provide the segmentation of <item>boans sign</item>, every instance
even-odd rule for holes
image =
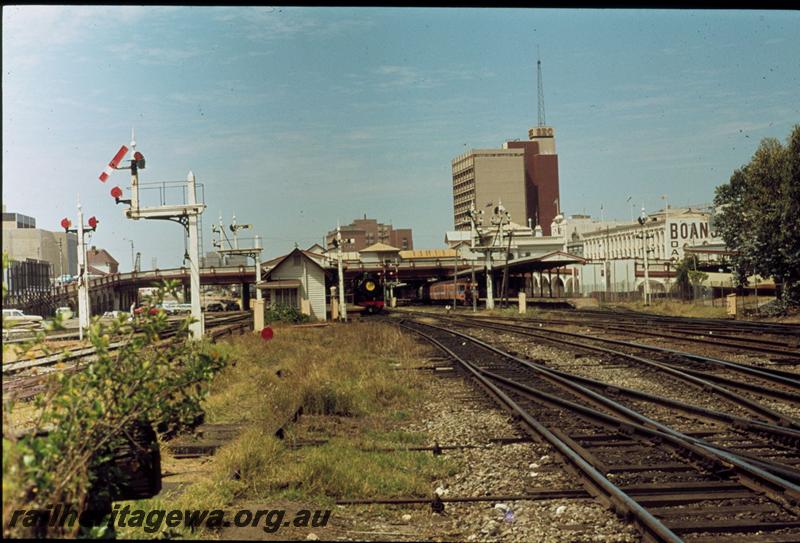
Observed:
[[[697,219],[673,220],[671,218],[667,224],[667,228],[665,240],[666,246],[665,254],[671,259],[680,260],[684,258],[684,247],[700,246],[711,242],[716,237],[715,233],[711,231],[707,218],[695,218]]]

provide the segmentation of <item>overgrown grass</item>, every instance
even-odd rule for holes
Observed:
[[[207,423],[240,423],[245,427],[239,436],[216,452],[208,471],[174,499],[137,502],[153,509],[158,502],[162,507],[208,509],[229,507],[250,500],[297,500],[305,504],[332,505],[334,499],[399,496],[431,496],[434,481],[454,472],[456,464],[453,460],[423,452],[374,450],[429,445],[426,435],[398,430],[397,426],[425,401],[419,387],[423,372],[398,370],[420,365],[429,349],[391,325],[374,321],[316,328],[278,327],[272,341],[265,342],[255,335],[236,338],[220,346],[231,362],[215,379],[204,405]],[[345,421],[346,435],[334,435],[326,444],[293,449],[286,446],[295,436],[290,426],[284,441],[273,435],[302,406],[304,415],[329,415],[324,420]],[[121,531],[124,537],[191,536],[187,529],[151,534],[139,529]]]

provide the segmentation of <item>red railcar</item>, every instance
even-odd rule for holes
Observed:
[[[427,291],[427,301],[435,303],[448,303],[452,304],[454,300],[461,305],[471,305],[473,293],[470,280],[459,280],[455,282],[448,280],[435,282],[425,286],[423,290],[423,301],[426,298],[425,293]]]

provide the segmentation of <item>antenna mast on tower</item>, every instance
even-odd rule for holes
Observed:
[[[537,64],[538,86],[538,126],[543,127],[541,126],[546,126],[543,84],[541,64],[541,60],[538,45],[537,48],[537,58],[538,56]]]

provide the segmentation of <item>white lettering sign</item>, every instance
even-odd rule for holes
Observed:
[[[669,220],[666,226],[665,246],[665,253],[669,258],[673,258],[679,260],[684,258],[684,247],[703,245],[704,242],[710,242],[712,238],[716,237],[714,232],[710,231],[709,223],[707,219],[689,219],[687,220]]]

